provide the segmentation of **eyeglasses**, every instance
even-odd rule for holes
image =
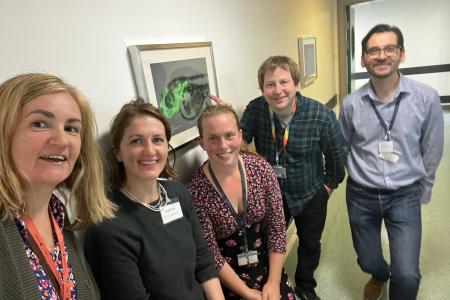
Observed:
[[[378,57],[381,53],[382,50],[386,56],[390,57],[395,56],[398,52],[399,49],[402,49],[402,47],[398,45],[388,45],[383,48],[383,49],[376,47],[371,48],[366,50],[366,54],[368,58],[374,58]]]

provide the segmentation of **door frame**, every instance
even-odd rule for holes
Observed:
[[[349,42],[347,39],[347,31],[349,30],[347,22],[347,12],[346,8],[349,6],[360,3],[374,1],[372,0],[337,0],[338,27],[338,44],[339,84],[339,93],[338,97],[339,105],[342,104],[343,99],[348,93],[348,68],[347,49],[350,47]]]

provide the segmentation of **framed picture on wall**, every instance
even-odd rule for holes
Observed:
[[[312,36],[307,36],[305,37],[299,37],[298,40],[299,62],[301,87],[307,86],[313,82],[317,79],[317,74],[316,37]]]
[[[212,103],[207,94],[218,95],[216,76],[211,42],[199,42],[195,43],[160,44],[144,45],[132,45],[127,47],[130,58],[137,90],[138,96],[148,101],[158,107],[169,122],[172,133],[171,145],[176,148],[198,137],[197,122],[198,117],[203,107]]]

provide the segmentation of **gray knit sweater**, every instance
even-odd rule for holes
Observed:
[[[27,300],[36,300],[41,299],[37,281],[25,252],[23,242],[14,220],[8,220],[0,223],[0,300],[20,299]],[[69,259],[77,285],[77,290],[78,300],[85,300],[100,299],[97,288],[86,265],[82,252],[78,246],[73,232],[63,229],[64,239]]]

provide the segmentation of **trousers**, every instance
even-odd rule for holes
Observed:
[[[322,233],[324,229],[327,211],[327,204],[329,197],[328,193],[323,186],[309,202],[301,213],[293,217],[296,226],[299,243],[297,251],[297,263],[295,277],[296,289],[303,289],[307,290],[313,289],[318,285],[314,277],[314,273],[319,264],[321,249],[321,241]],[[286,222],[287,226],[292,217],[286,205],[284,208]]]
[[[357,262],[363,271],[372,275],[374,279],[384,282],[390,279],[390,286],[389,291],[390,299],[400,299],[405,300],[416,299],[421,277],[419,267],[419,262],[421,243],[421,209],[420,198],[421,192],[419,182],[394,190],[381,190],[365,188],[349,178],[346,191],[346,200],[354,248],[357,255]],[[382,221],[384,221],[388,236],[390,255],[390,264],[388,264],[383,256],[381,241],[381,231]]]

